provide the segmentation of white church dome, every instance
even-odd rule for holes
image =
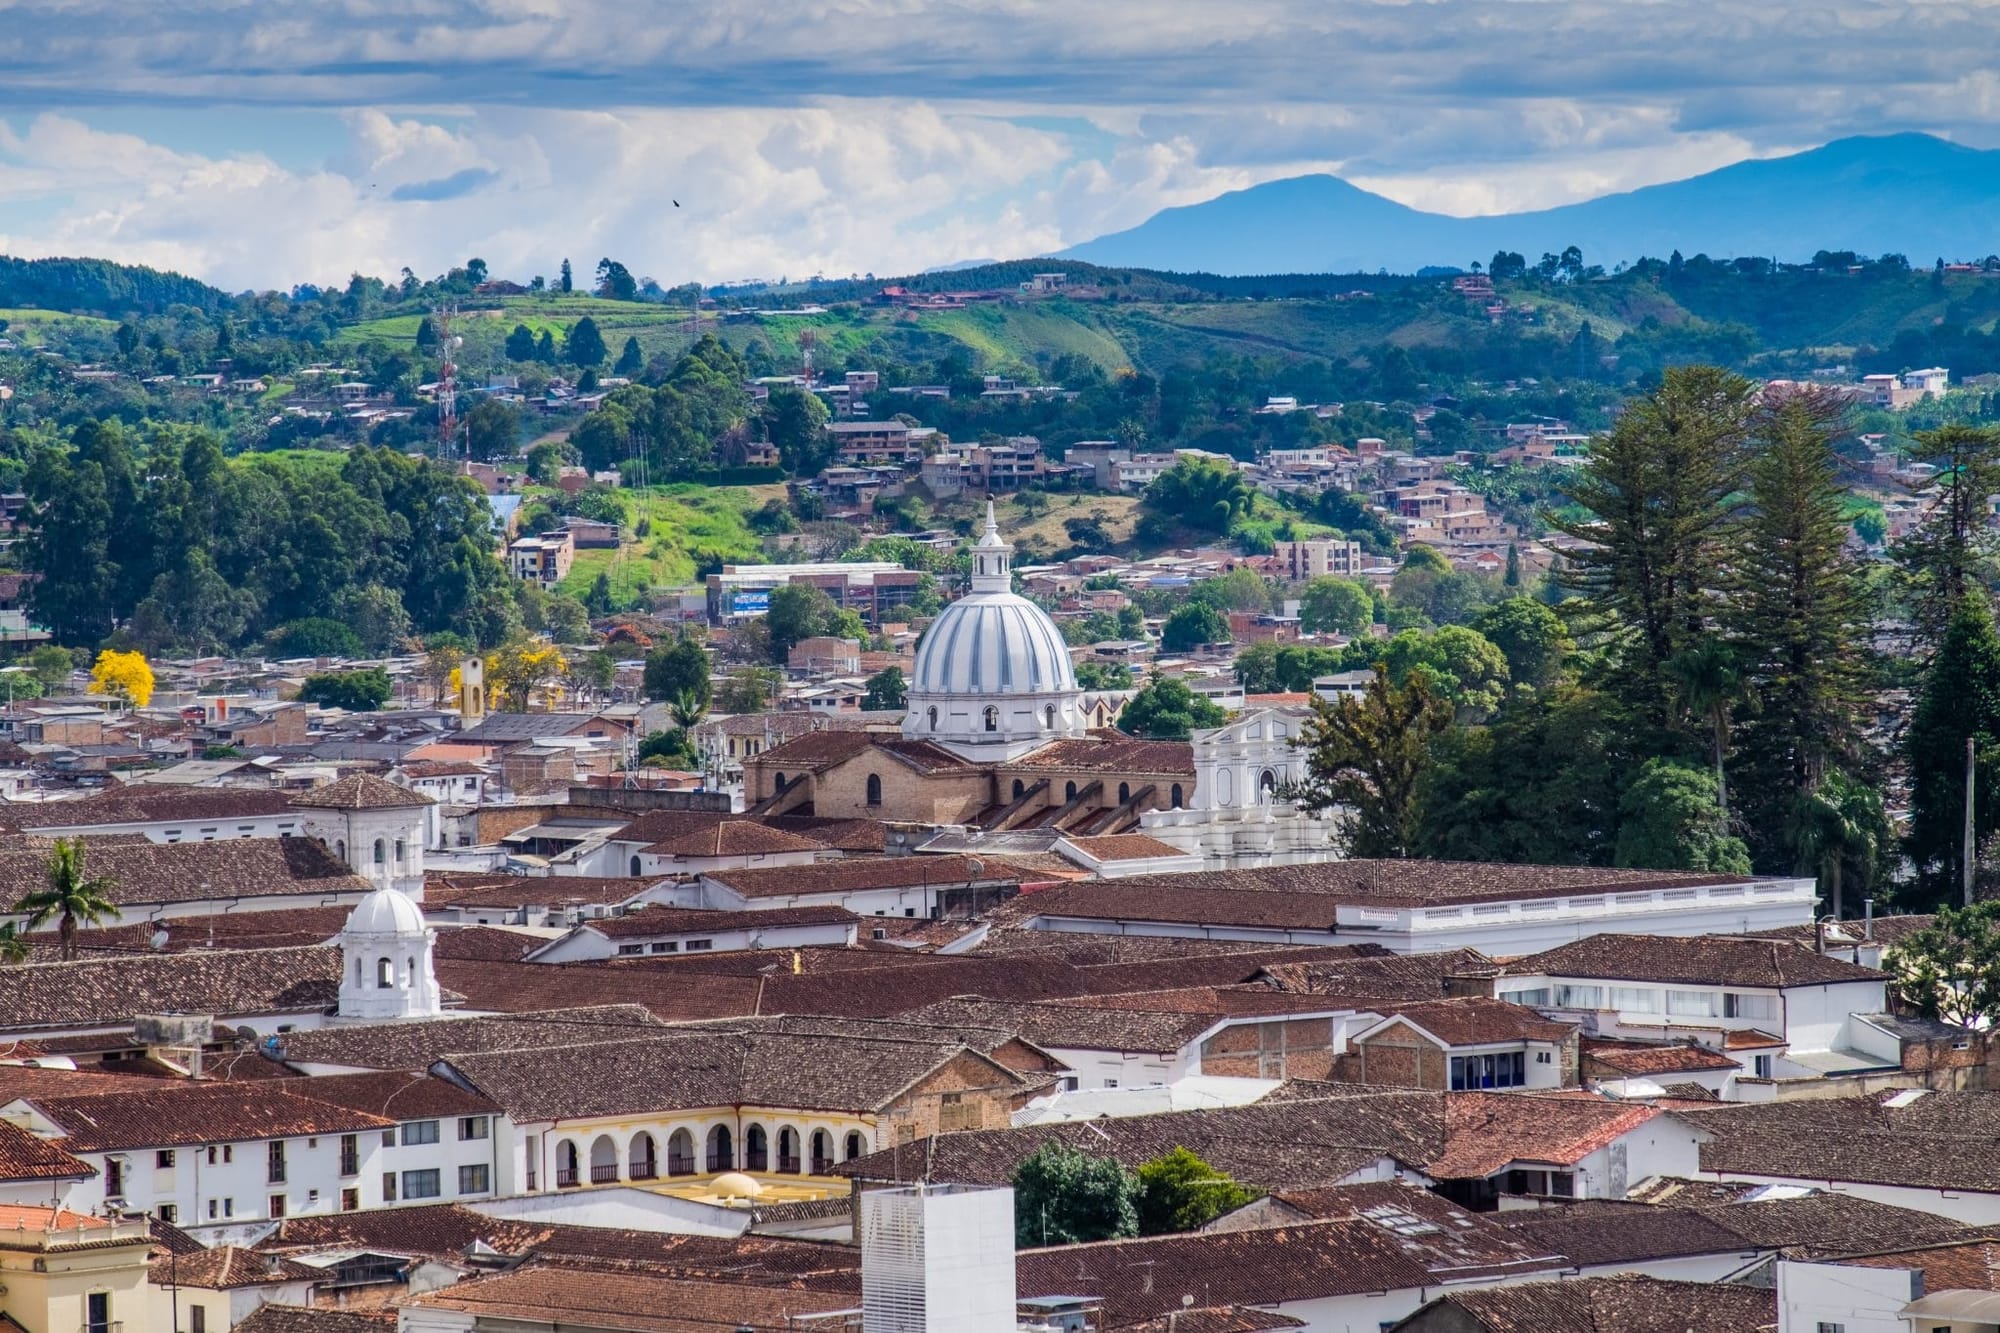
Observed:
[[[1011,589],[1011,546],[1000,536],[990,502],[984,536],[972,549],[973,572],[969,594],[946,607],[927,629],[916,654],[903,728],[905,738],[929,740],[970,759],[1007,760],[1052,741],[1084,735],[1079,690],[1066,643],[1050,615]]]
[[[912,689],[918,693],[968,695],[1037,694],[1078,689],[1067,647],[1054,621],[1037,605],[1013,592],[973,593],[949,605],[928,628],[916,656]]]
[[[383,887],[370,892],[356,905],[347,921],[344,933],[358,935],[422,936],[428,929],[421,908],[406,894],[391,887]]]

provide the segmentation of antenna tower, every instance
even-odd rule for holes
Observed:
[[[436,392],[439,450],[440,459],[451,459],[456,448],[457,418],[457,392],[455,354],[459,339],[452,334],[451,325],[456,312],[456,304],[447,302],[434,307],[431,322],[439,340],[440,374]]]

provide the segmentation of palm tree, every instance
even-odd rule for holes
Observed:
[[[1667,660],[1665,667],[1676,696],[1689,713],[1707,722],[1711,731],[1712,760],[1717,786],[1718,807],[1725,818],[1729,814],[1725,767],[1731,719],[1737,705],[1755,702],[1732,651],[1718,639],[1707,639]]]
[[[32,953],[32,943],[20,932],[17,923],[10,922],[0,926],[0,966],[15,965],[25,962]]]
[[[60,958],[67,962],[75,958],[75,936],[80,923],[92,925],[117,915],[118,909],[109,896],[116,886],[114,881],[106,877],[86,878],[84,840],[56,838],[46,866],[47,886],[26,895],[13,908],[26,917],[25,928],[31,931],[52,919],[59,920]]]
[[[1881,794],[1837,771],[1830,771],[1819,786],[1797,798],[1791,826],[1799,873],[1815,872],[1826,889],[1832,916],[1838,921],[1843,916],[1843,877],[1848,864],[1859,868],[1865,888],[1881,846],[1887,825]]]
[[[688,732],[705,720],[708,710],[697,692],[690,690],[682,690],[669,702],[668,710],[677,727]]]

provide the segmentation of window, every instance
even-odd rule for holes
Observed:
[[[358,1211],[360,1207],[360,1196],[358,1188],[349,1187],[341,1189],[340,1196],[340,1212],[351,1212]]]
[[[1661,1003],[1659,991],[1650,988],[1611,987],[1610,992],[1610,1007],[1621,1012],[1636,1013],[1659,1013]]]
[[[713,950],[713,939],[690,939],[685,942],[685,951],[692,952]]]
[[[679,946],[678,941],[667,941],[665,942],[657,942],[651,945],[651,952],[655,954],[669,954],[678,952]]]
[[[1503,1089],[1523,1086],[1525,1082],[1525,1060],[1523,1052],[1515,1051],[1451,1057],[1449,1064],[1451,1090]]]
[[[1666,1008],[1669,1016],[1686,1017],[1715,1017],[1717,1013],[1717,997],[1714,992],[1677,990],[1666,991]]]
[[[107,1292],[90,1292],[86,1297],[86,1320],[83,1333],[110,1333],[114,1326],[111,1316],[111,1294]]]
[[[191,1303],[189,1309],[189,1326],[188,1333],[206,1333],[206,1309],[199,1304]]]
[[[1184,797],[1183,788],[1181,784],[1176,783],[1171,786],[1171,807],[1175,809],[1182,809]]]
[[[1728,992],[1724,993],[1723,1016],[1729,1018],[1760,1020],[1776,1019],[1777,1015],[1777,996]]]
[[[390,958],[384,957],[377,960],[377,988],[392,988],[394,984],[394,974],[393,963]]]
[[[121,1156],[108,1156],[105,1161],[104,1172],[104,1188],[106,1196],[112,1198],[121,1198],[124,1194],[124,1180],[125,1162]]]
[[[1603,1005],[1603,987],[1594,985],[1560,984],[1554,987],[1554,1003],[1559,1008],[1597,1009]]]
[[[406,862],[406,847],[404,839],[397,839],[395,845],[395,858],[396,864],[400,867]]]
[[[1114,1089],[1118,1088],[1119,1084],[1117,1079],[1106,1078],[1103,1085],[1107,1089]]]
[[[402,1127],[402,1144],[406,1146],[438,1143],[440,1138],[438,1120],[405,1123]]]
[[[461,1117],[459,1121],[458,1136],[461,1141],[484,1140],[489,1137],[490,1127],[488,1116],[474,1116],[472,1117]]]
[[[1497,998],[1503,1001],[1526,1006],[1540,1006],[1549,1005],[1551,998],[1551,991],[1547,987],[1541,988],[1519,990],[1499,993]]]
[[[482,1163],[478,1164],[463,1165],[458,1168],[458,1194],[474,1194],[490,1192],[489,1167]]]
[[[373,845],[373,862],[378,866],[386,865],[386,844],[384,840],[377,838]]]
[[[1130,800],[1130,790],[1129,783],[1121,782],[1118,789],[1118,800],[1122,804]]]
[[[176,1223],[178,1218],[178,1210],[175,1204],[162,1204],[156,1210],[158,1217],[164,1222],[171,1224]]]
[[[984,730],[989,733],[997,732],[999,728],[999,711],[997,707],[989,705],[983,711],[983,722]]]
[[[356,1176],[359,1172],[358,1135],[342,1135],[339,1142],[339,1174],[343,1176]]]
[[[286,1197],[282,1194],[277,1194],[269,1197],[269,1207],[268,1216],[273,1219],[282,1219],[286,1214]]]
[[[1846,1327],[1843,1322],[1819,1321],[1816,1325],[1816,1333],[1846,1333]]]
[[[1045,724],[1048,729],[1054,729],[1057,724],[1057,711],[1054,705],[1049,705],[1045,707]]]
[[[882,805],[882,783],[879,775],[871,774],[867,776],[865,797],[866,804],[872,807]]]
[[[930,730],[935,731],[938,725],[938,709],[934,706],[927,709],[927,721]]]
[[[1574,1197],[1575,1185],[1573,1172],[1549,1172],[1549,1194],[1559,1197]]]
[[[284,1140],[273,1140],[267,1146],[267,1164],[268,1168],[267,1183],[283,1183],[286,1179],[286,1155]]]
[[[396,1146],[397,1140],[396,1131],[392,1129],[382,1132],[382,1146],[387,1147],[392,1147]]]
[[[404,1200],[441,1197],[441,1173],[437,1168],[406,1171],[402,1173],[402,1196]]]
[[[385,1203],[392,1203],[397,1201],[397,1178],[394,1172],[384,1172],[383,1177],[383,1198]]]
[[[635,956],[642,955],[645,950],[645,946],[641,944],[618,945],[617,952],[618,956]]]
[[[171,1149],[165,1149],[156,1151],[156,1168],[166,1170],[173,1169],[176,1163],[175,1151]]]
[[[1773,1057],[1768,1054],[1760,1054],[1753,1057],[1753,1076],[1757,1078],[1768,1079],[1773,1076]]]
[[[1071,801],[1075,799],[1077,795],[1077,787],[1075,781],[1068,781],[1065,785],[1065,801]]]

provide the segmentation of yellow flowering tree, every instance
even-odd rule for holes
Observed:
[[[566,658],[555,645],[531,639],[520,639],[500,647],[486,660],[485,671],[487,686],[492,697],[502,701],[507,709],[518,712],[528,711],[531,696],[539,689],[549,696],[558,678],[567,668]]]
[[[134,651],[103,650],[99,655],[92,670],[88,692],[119,698],[134,707],[145,707],[149,702],[155,687],[154,674],[142,653]]]

